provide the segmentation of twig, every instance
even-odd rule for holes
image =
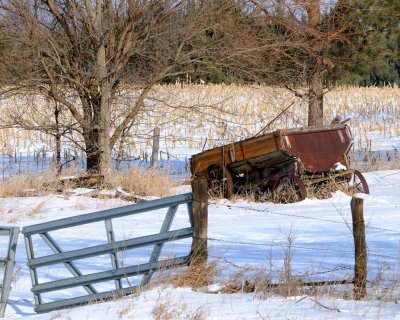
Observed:
[[[302,301],[307,298],[309,297],[307,296],[305,296],[303,297],[294,303],[296,304]]]
[[[255,137],[259,135],[266,130],[269,126],[283,115],[295,102],[294,100],[289,106],[284,109],[274,118],[264,127],[257,133],[253,136]]]
[[[334,307],[336,308],[331,308],[324,305],[317,301],[317,300],[310,298],[310,300],[311,300],[318,305],[328,310],[334,311],[341,312],[338,308]]]

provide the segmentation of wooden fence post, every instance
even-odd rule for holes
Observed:
[[[160,133],[160,129],[161,128],[157,127],[155,129],[154,127],[153,139],[153,143],[151,161],[151,166],[152,168],[156,166],[157,164],[159,149]]]
[[[2,176],[4,181],[5,177],[5,168],[6,170],[5,161],[5,156],[4,149],[3,147],[2,154]]]
[[[194,231],[191,252],[191,262],[198,263],[205,263],[208,257],[207,244],[208,215],[208,195],[207,180],[196,178],[192,180],[193,208],[193,215]]]
[[[365,227],[363,213],[363,199],[359,198],[353,197],[351,201],[351,207],[353,226],[353,232],[355,251],[355,265],[354,288],[354,298],[357,300],[364,298],[366,294],[367,266],[367,255],[366,246]]]

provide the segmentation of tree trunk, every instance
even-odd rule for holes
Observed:
[[[92,114],[89,121],[90,125],[87,129],[86,149],[87,157],[87,171],[104,174],[110,172],[112,168],[110,134],[111,121],[112,85],[107,79],[106,57],[104,44],[101,44],[98,49],[97,54],[97,66],[96,75],[93,80],[93,84],[91,88],[91,93],[85,97],[88,105],[91,106],[90,110]]]
[[[308,16],[308,23],[310,28],[315,33],[311,35],[311,45],[315,52],[310,52],[309,57],[310,67],[308,76],[309,88],[309,92],[308,96],[309,100],[308,117],[308,126],[323,126],[323,92],[324,66],[323,57],[321,56],[320,43],[321,40],[315,36],[318,34],[321,17],[320,8],[320,0],[311,0],[306,4],[306,8]]]
[[[107,86],[103,86],[97,93],[94,93],[85,97],[87,102],[91,107],[93,113],[92,118],[89,122],[85,131],[84,137],[86,146],[87,165],[86,168],[88,172],[105,174],[111,170],[111,149],[110,136],[111,118],[110,120],[111,94]]]
[[[324,66],[322,57],[318,56],[318,57],[311,59],[311,65],[309,77],[309,91],[308,98],[309,96],[308,119],[308,126],[323,126],[323,94],[324,96],[323,88],[324,70]]]
[[[59,118],[60,110],[59,105],[57,101],[55,101],[55,108],[54,113],[56,128],[55,142],[56,144],[56,160],[57,174],[60,175],[62,171],[61,156],[61,136],[59,122]]]
[[[86,149],[86,157],[87,155],[86,167],[87,171],[91,173],[98,173],[105,174],[111,170],[111,153],[109,132],[106,128],[109,124],[105,126],[99,124],[89,129],[87,136],[85,139]],[[103,121],[98,123],[104,123]]]

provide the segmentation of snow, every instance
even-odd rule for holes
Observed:
[[[235,201],[213,200],[209,207],[209,259],[216,261],[221,272],[220,280],[227,279],[237,273],[243,272],[243,279],[252,280],[261,269],[272,278],[273,283],[278,281],[284,267],[285,252],[289,247],[293,251],[292,264],[293,276],[309,281],[350,279],[353,275],[354,249],[351,228],[350,196],[338,191],[327,200],[309,199],[293,204],[254,203],[241,199]],[[400,296],[396,287],[392,299],[378,299],[380,293],[365,301],[356,302],[338,294],[281,296],[275,293],[264,294],[239,292],[233,294],[219,293],[221,287],[217,280],[206,290],[195,291],[187,288],[158,285],[137,295],[101,303],[39,315],[35,314],[29,271],[26,265],[24,238],[20,236],[17,248],[15,275],[6,314],[7,318],[25,317],[34,319],[153,319],[155,311],[169,310],[179,319],[193,318],[197,312],[210,319],[400,319],[400,305],[396,303]],[[382,277],[380,289],[391,280],[400,280],[398,272],[400,231],[400,171],[379,171],[364,174],[370,186],[370,195],[363,195],[368,251],[368,277],[370,292],[378,288],[372,285]],[[85,197],[86,189],[80,189],[69,195],[51,195],[35,198],[6,198],[0,199],[2,225],[13,225],[24,226],[129,204],[117,199],[108,200]],[[166,210],[157,210],[153,212],[112,220],[117,240],[155,233],[160,229]],[[96,223],[51,233],[64,250],[71,250],[107,242],[104,223]],[[80,261],[78,265],[83,273],[99,272],[109,269],[109,257],[103,256]],[[189,254],[190,238],[165,245],[163,252],[164,258]],[[71,276],[65,268],[53,266],[39,271],[40,283]],[[128,254],[124,257],[126,265],[147,262],[151,248],[144,248]],[[189,223],[185,206],[180,206],[171,229],[187,227]],[[81,288],[64,290],[48,297],[49,300],[84,294]],[[43,243],[36,241],[35,246],[41,255],[51,254]],[[110,290],[112,283],[97,284],[99,290]],[[174,192],[188,192],[189,186],[176,188]]]
[[[341,163],[339,162],[338,162],[334,164],[335,168],[334,167],[335,171],[336,172],[340,172],[348,169],[347,168],[347,167]]]
[[[261,299],[253,294],[233,294],[229,295],[215,294],[203,294],[194,292],[188,288],[179,288],[175,289],[169,287],[165,288],[157,288],[143,293],[137,297],[129,297],[116,301],[56,312],[52,319],[153,319],[152,311],[155,306],[165,305],[169,306],[174,314],[174,319],[194,319],[195,312],[199,311],[209,319],[286,319],[378,319],[398,319],[398,306],[384,303],[372,303],[368,301],[363,301],[356,304],[346,301],[327,298],[317,299],[310,296],[300,296],[283,299],[272,296]],[[31,316],[27,319],[50,319],[50,315]]]

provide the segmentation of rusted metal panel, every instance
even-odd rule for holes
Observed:
[[[327,171],[334,168],[335,164],[339,162],[347,166],[347,150],[352,141],[345,128],[330,130],[289,132],[285,133],[283,138],[284,144],[284,150],[301,160],[306,170],[312,172],[318,172]]]

